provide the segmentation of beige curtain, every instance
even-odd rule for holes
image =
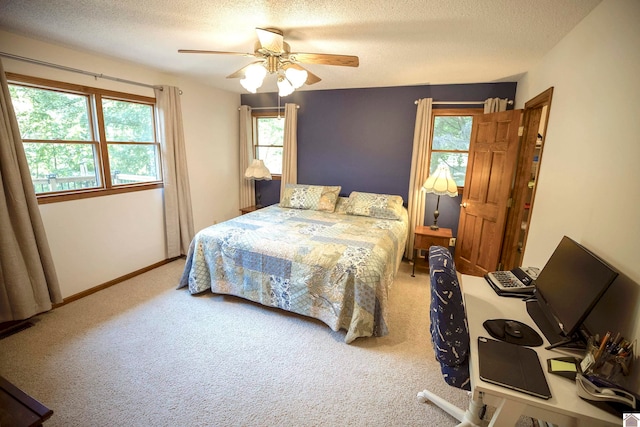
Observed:
[[[497,98],[488,98],[484,103],[484,114],[497,112],[506,111],[508,99],[507,98],[503,99]]]
[[[297,105],[292,103],[287,103],[285,106],[285,124],[283,150],[283,164],[281,182],[281,189],[280,193],[282,198],[286,184],[297,184]]]
[[[28,166],[3,67],[0,61],[0,199],[0,322],[26,319],[52,308],[52,304],[62,302],[58,280],[39,209]]]
[[[409,233],[405,250],[405,257],[411,261],[413,257],[414,233],[416,226],[424,224],[425,198],[425,193],[421,189],[429,174],[427,167],[429,155],[429,141],[431,130],[432,98],[419,99],[417,110],[414,134],[411,171],[409,189],[408,201]]]
[[[256,205],[255,192],[255,185],[253,180],[246,179],[244,174],[248,167],[254,159],[253,143],[252,136],[252,124],[251,107],[243,105],[240,107],[239,128],[239,134],[240,138],[239,143],[239,175],[240,197],[240,209],[251,206]]]
[[[179,88],[164,85],[162,89],[156,87],[155,91],[158,113],[158,124],[162,153],[164,188],[165,227],[167,251],[167,257],[172,258],[187,254],[190,243],[194,235],[193,219],[186,153],[181,110],[180,93]]]

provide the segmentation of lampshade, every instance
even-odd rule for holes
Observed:
[[[278,92],[280,97],[288,96],[296,90],[306,84],[309,74],[305,69],[297,64],[288,62],[280,63],[276,57],[270,57],[268,62],[262,61],[255,62],[246,67],[244,71],[244,76],[240,81],[241,85],[248,91],[252,93],[256,93],[257,89],[261,87],[267,74],[277,74],[277,80]]]
[[[433,193],[439,195],[445,195],[453,197],[458,195],[457,185],[450,173],[448,166],[445,164],[440,164],[434,173],[428,177],[422,187],[427,193]]]
[[[297,89],[304,85],[308,77],[308,72],[303,69],[299,69],[292,67],[288,67],[285,71],[285,75],[287,79],[290,82],[294,89]]]
[[[245,72],[245,77],[240,80],[241,85],[251,93],[256,93],[257,89],[261,86],[266,75],[267,71],[263,64],[259,63],[255,63],[248,66]]]
[[[272,178],[269,169],[265,166],[263,161],[259,159],[254,159],[250,165],[245,172],[245,178],[249,179],[260,180],[271,180]]]
[[[293,85],[291,83],[286,77],[282,75],[278,75],[278,78],[277,85],[279,89],[279,96],[282,97],[287,96],[292,93],[293,93],[295,89]]]

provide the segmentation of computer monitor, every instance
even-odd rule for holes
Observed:
[[[618,274],[615,270],[591,252],[568,237],[564,236],[535,281],[537,305],[554,329],[566,338],[565,343],[571,342],[579,331],[584,321],[598,301],[614,280]],[[564,344],[558,340],[551,347],[559,346]],[[539,321],[532,315],[537,324]],[[540,329],[544,331],[543,327],[539,324]]]

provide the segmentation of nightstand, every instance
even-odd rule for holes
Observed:
[[[240,215],[248,214],[249,213],[265,207],[263,206],[259,206],[253,205],[255,206],[248,206],[245,208],[241,208],[240,211]]]
[[[257,210],[262,208],[263,207],[258,207],[254,205],[252,206],[250,206],[243,208],[240,209],[241,215],[243,215]]]
[[[449,248],[450,240],[452,237],[452,230],[447,228],[440,228],[437,230],[433,230],[428,226],[417,226],[415,230],[414,240],[412,277],[415,277],[415,268],[418,258],[417,256],[418,250],[428,250],[430,247],[435,245]],[[428,264],[428,255],[425,258]]]

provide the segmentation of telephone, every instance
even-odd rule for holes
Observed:
[[[524,296],[533,294],[535,287],[534,282],[540,271],[537,267],[527,267],[523,269],[519,267],[509,271],[501,271],[491,272],[485,275],[486,279],[498,295],[505,296]]]
[[[622,388],[615,384],[595,376],[587,376],[577,373],[576,378],[577,392],[580,397],[587,400],[599,402],[615,403],[624,405],[632,409],[637,410],[639,396],[636,394]]]

